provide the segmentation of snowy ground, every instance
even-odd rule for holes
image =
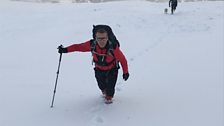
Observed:
[[[87,3],[85,4],[63,4],[10,2],[0,1],[0,53],[1,57],[0,68],[0,126],[7,126],[126,126],[224,126],[224,120],[224,9],[224,2],[202,2],[180,3],[174,15],[167,14],[163,14],[163,10],[169,5],[165,3],[137,2],[111,2],[96,4]],[[120,73],[116,89],[116,93],[113,104],[109,105],[104,104],[97,86],[91,64],[91,53],[73,53],[63,55],[58,84],[54,109],[50,108],[59,56],[56,49],[58,45],[62,44],[66,46],[71,44],[85,41],[91,38],[91,30],[93,24],[107,24],[111,25],[121,44],[121,48],[129,61],[130,77],[126,83],[121,79],[122,71]]]

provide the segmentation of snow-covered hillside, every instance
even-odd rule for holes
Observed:
[[[202,2],[182,3],[178,5],[177,10],[173,15],[163,13],[164,8],[168,8],[168,3],[154,3],[141,1],[125,2],[111,2],[95,4],[88,3],[82,4],[41,4],[26,2],[14,2],[0,1],[0,40],[1,44],[0,49],[1,60],[0,65],[0,126],[138,126],[224,126],[224,120],[224,10],[224,2]],[[93,24],[107,24],[112,27],[121,44],[121,48],[128,59],[130,76],[129,80],[125,83],[122,79],[122,70],[120,70],[113,104],[109,105],[104,104],[96,83],[90,53],[77,53],[63,54],[54,108],[50,108],[53,92],[59,56],[56,48],[61,44],[67,46],[76,43],[83,42],[91,38],[91,30]]]
[[[4,0],[7,1],[14,1],[29,2],[36,2],[41,3],[39,2],[47,3],[45,2],[50,3],[48,2],[53,3],[96,3],[107,2],[122,1],[130,2],[131,1],[143,1],[158,2],[167,2],[170,0]],[[177,0],[180,2],[189,2],[204,1],[224,1],[222,0]]]

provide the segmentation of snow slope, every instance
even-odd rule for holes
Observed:
[[[224,32],[224,2],[198,2],[180,3],[174,15],[167,14],[163,14],[163,9],[167,7],[168,3],[154,3],[141,1],[125,2],[111,2],[95,4],[91,3],[75,4],[62,4],[14,2],[0,1],[0,53],[1,57],[0,68],[0,126],[7,126],[119,126],[224,126],[224,120]],[[93,24],[107,24],[111,25],[116,35],[119,39],[121,43],[121,48],[129,61],[130,77],[126,83],[121,79],[122,71],[120,70],[114,101],[112,105],[105,105],[100,95],[94,76],[90,53],[72,53],[63,55],[54,107],[50,108],[59,56],[56,47],[61,44],[65,46],[75,43],[83,42],[91,38],[91,30]]]

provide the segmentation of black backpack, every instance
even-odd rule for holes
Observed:
[[[114,50],[116,47],[120,47],[120,44],[113,32],[110,26],[106,25],[93,25],[92,33],[93,39],[90,40],[91,48],[91,52],[94,53],[96,48],[96,32],[100,29],[105,29],[103,30],[107,31],[108,37],[108,43],[106,47],[107,51],[107,54],[111,53],[114,58],[113,48]],[[103,62],[97,63],[102,65],[104,66],[109,65],[107,64],[102,60],[101,60],[102,58],[103,57],[104,60],[104,56],[98,56],[96,57],[98,57],[98,61],[102,61]]]

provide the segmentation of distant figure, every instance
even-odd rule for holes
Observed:
[[[164,10],[165,15],[166,14],[168,13],[168,9],[166,7]]]
[[[171,14],[173,14],[173,13],[176,9],[178,2],[177,0],[169,0],[169,7],[171,7]]]

